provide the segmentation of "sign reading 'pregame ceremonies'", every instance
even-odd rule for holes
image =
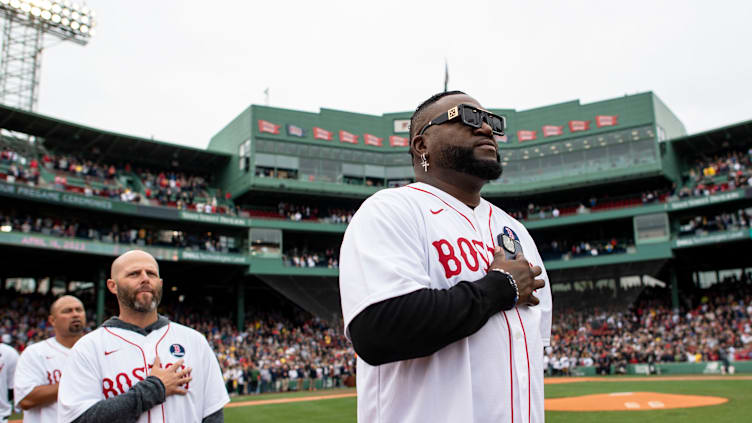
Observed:
[[[279,134],[280,126],[268,121],[264,120],[258,120],[258,124],[259,132],[265,133],[278,134]]]
[[[409,146],[409,140],[407,137],[403,137],[394,135],[389,137],[389,142],[390,146],[395,147],[405,147]]]
[[[363,134],[364,139],[364,143],[367,145],[382,146],[383,138],[378,137],[374,135],[366,133]]]
[[[317,127],[313,127],[313,135],[315,139],[330,140],[334,139],[333,138],[333,132]]]
[[[537,131],[525,130],[519,130],[518,132],[517,130],[517,135],[519,142],[534,140],[537,138]]]
[[[343,130],[339,130],[339,138],[341,142],[348,143],[357,144],[359,136],[348,132]]]
[[[569,126],[570,132],[574,132],[583,131],[589,130],[590,121],[589,120],[585,121],[581,120],[570,120],[569,122]]]
[[[544,137],[556,136],[564,134],[563,133],[563,126],[549,125],[544,125],[542,128],[542,132]]]
[[[305,130],[302,128],[295,125],[289,124],[287,124],[286,127],[287,135],[290,136],[301,137],[305,137]]]

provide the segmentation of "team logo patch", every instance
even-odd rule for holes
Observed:
[[[185,354],[185,350],[183,346],[179,344],[172,344],[169,349],[170,353],[174,356],[180,358],[184,356]]]
[[[503,229],[503,233],[507,235],[514,240],[519,241],[519,237],[517,235],[510,227],[506,226]]]

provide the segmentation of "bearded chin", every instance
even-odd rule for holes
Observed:
[[[126,306],[131,309],[138,312],[150,312],[155,310],[159,304],[161,300],[161,292],[156,292],[154,293],[151,300],[146,302],[138,301],[137,298],[138,292],[127,292],[122,295],[118,295],[118,299]]]
[[[496,161],[487,159],[479,159],[475,156],[473,148],[469,148],[453,146],[445,146],[440,153],[439,162],[441,167],[447,168],[479,178],[488,181],[496,180],[501,176],[503,169],[500,163],[500,156],[497,150]]]

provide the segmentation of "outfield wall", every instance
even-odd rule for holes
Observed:
[[[687,363],[659,363],[655,365],[661,375],[698,374],[722,374],[722,362],[717,361],[711,362]],[[649,375],[649,364],[629,364],[627,367],[627,374],[632,375]],[[730,363],[734,367],[736,373],[752,373],[752,361],[736,361]],[[573,370],[573,376],[596,376],[596,372],[595,367],[578,367]],[[614,370],[614,366],[611,366],[611,374],[615,374]]]

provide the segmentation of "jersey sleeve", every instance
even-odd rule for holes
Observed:
[[[204,351],[202,367],[207,372],[205,382],[203,388],[203,403],[202,418],[205,418],[221,409],[230,401],[222,375],[217,356],[213,352],[205,337],[197,333],[202,350]]]
[[[14,389],[14,404],[18,407],[20,403],[34,388],[38,386],[50,384],[50,381],[46,377],[44,367],[40,361],[41,356],[38,348],[30,346],[19,357],[15,373],[13,389]]]
[[[12,389],[14,385],[14,376],[16,369],[19,355],[15,349],[11,347],[7,348],[7,353],[6,366],[8,367],[7,372],[8,370],[7,383],[8,389]]]
[[[93,361],[96,351],[91,340],[84,337],[75,344],[70,353],[62,374],[58,390],[58,423],[68,423],[74,420],[99,401],[103,399],[101,374]]]
[[[424,246],[422,228],[417,218],[420,212],[403,197],[394,193],[381,192],[366,201],[356,214],[346,231],[341,248],[340,257],[340,290],[345,328],[345,333],[349,337],[348,326],[354,317],[368,306],[381,301],[410,293],[431,285],[426,263],[427,255]]]

